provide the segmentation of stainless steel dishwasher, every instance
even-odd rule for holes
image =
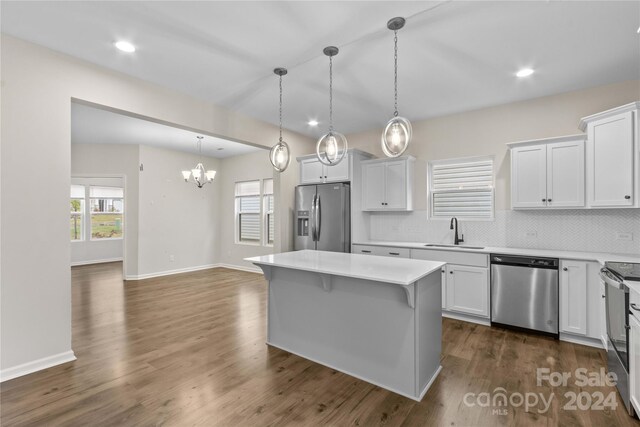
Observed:
[[[491,324],[537,331],[558,338],[559,330],[559,293],[558,270],[559,260],[551,258],[537,258],[497,254],[491,254]]]

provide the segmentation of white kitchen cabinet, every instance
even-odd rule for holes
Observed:
[[[638,110],[640,103],[636,102],[584,118],[580,122],[580,128],[587,131],[587,197],[589,206],[595,208],[638,207],[639,163],[640,159],[638,139]]]
[[[630,329],[629,334],[629,370],[630,392],[631,402],[636,412],[640,414],[640,320],[639,322],[640,317],[636,317],[635,315],[630,315],[629,318]]]
[[[367,211],[411,211],[413,202],[413,157],[409,156],[399,158],[370,160],[362,162],[362,210]]]
[[[599,291],[598,295],[599,303],[598,305],[600,325],[600,339],[603,347],[606,351],[608,348],[608,344],[606,324],[606,296],[605,292],[606,285],[603,281],[599,279]]]
[[[385,256],[403,258],[410,258],[410,249],[404,248],[382,246],[372,245],[361,245],[353,244],[352,247],[352,253],[356,253],[361,254],[368,255]]]
[[[511,150],[511,190],[512,208],[517,209],[585,207],[585,171],[584,136],[579,134],[570,136],[512,143],[508,144]]]
[[[412,249],[410,258],[446,262],[447,264],[442,270],[442,307],[444,316],[457,318],[478,323],[487,324],[490,316],[489,259],[487,254],[431,249]]]
[[[332,166],[328,166],[321,163],[316,156],[307,156],[299,159],[300,167],[300,184],[309,184],[331,182],[343,182],[351,180],[351,171],[352,155],[348,151],[344,159],[336,165]]]
[[[446,269],[446,309],[452,311],[459,312],[476,316],[489,317],[489,274],[487,268],[482,268],[447,264]]]
[[[560,275],[559,279],[560,293],[560,331],[585,336],[587,335],[587,262],[567,261],[563,260],[560,264]]]

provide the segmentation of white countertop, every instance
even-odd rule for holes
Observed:
[[[314,250],[303,250],[300,251],[281,253],[249,258],[244,259],[257,265],[266,265],[360,279],[382,282],[406,286],[411,284],[435,271],[440,270],[445,262],[386,257],[374,257],[366,255],[346,253],[318,251]]]
[[[563,259],[593,261],[599,262],[602,264],[607,261],[619,262],[640,263],[640,255],[636,256],[625,254],[567,251],[548,249],[515,248],[501,247],[491,247],[487,246],[482,249],[473,249],[467,248],[463,245],[456,247],[430,247],[424,246],[428,243],[412,242],[382,241],[361,241],[352,243],[356,245],[384,246],[389,247],[398,247],[414,249],[440,250],[449,251],[458,251],[474,253],[483,253],[487,254],[494,253],[529,256],[558,258]]]

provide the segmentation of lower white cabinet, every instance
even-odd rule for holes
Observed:
[[[484,268],[449,264],[446,267],[445,293],[446,297],[446,305],[444,309],[482,317],[489,317],[489,274],[488,269]]]
[[[606,293],[605,295],[606,284],[601,280],[599,280],[599,304],[598,304],[600,324],[600,339],[603,347],[606,351],[608,348],[608,344],[606,322]]]
[[[562,260],[560,264],[560,275],[559,279],[560,293],[560,331],[581,335],[587,335],[587,262],[566,261]]]
[[[630,314],[629,319],[630,326],[629,337],[629,368],[630,388],[631,402],[637,413],[640,413],[640,322],[636,316]]]

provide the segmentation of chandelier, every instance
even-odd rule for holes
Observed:
[[[191,178],[198,188],[202,188],[206,183],[211,183],[214,179],[216,174],[216,170],[206,170],[200,161],[193,169],[189,170],[183,170],[182,173],[185,182],[189,182]],[[197,141],[198,153],[202,157],[202,136],[197,136],[198,142]]]

